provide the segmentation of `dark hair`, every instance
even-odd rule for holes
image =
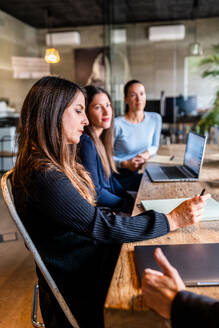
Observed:
[[[113,143],[114,126],[113,124],[114,114],[113,107],[112,110],[112,117],[111,124],[109,128],[104,130],[99,138],[97,137],[95,132],[91,123],[89,111],[89,106],[95,96],[95,95],[103,93],[107,96],[110,102],[112,107],[112,101],[110,96],[107,91],[100,87],[98,87],[91,85],[89,85],[85,87],[85,88],[87,95],[87,100],[86,113],[89,120],[89,125],[85,127],[85,131],[92,139],[96,147],[98,154],[100,157],[104,172],[107,177],[110,177],[111,173],[111,169],[115,172],[117,172],[115,163],[113,159]]]
[[[86,199],[92,203],[92,182],[90,189],[89,185],[91,180],[82,166],[75,161],[76,145],[68,145],[63,142],[62,131],[62,117],[65,110],[71,103],[78,92],[82,92],[86,98],[85,90],[77,84],[59,77],[45,76],[35,83],[25,98],[21,112],[19,132],[18,143],[19,148],[15,167],[13,175],[17,182],[25,186],[31,176],[33,171],[40,170],[46,170],[51,168],[55,168],[65,173],[68,177],[74,186],[82,195]]]
[[[138,80],[134,80],[134,79],[129,81],[125,84],[124,89],[124,94],[125,98],[126,98],[128,94],[128,90],[131,85],[138,83],[139,84],[143,84]],[[128,113],[129,109],[128,104],[125,104],[125,113]]]
[[[86,97],[87,103],[86,111],[88,111],[88,106],[92,101],[95,95],[98,94],[102,93],[106,94],[112,104],[112,102],[111,97],[108,92],[104,89],[103,88],[92,85],[88,85],[84,87],[86,93]]]

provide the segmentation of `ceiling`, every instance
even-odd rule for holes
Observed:
[[[43,28],[47,27],[54,28],[65,28],[79,26],[99,25],[106,23],[119,24],[143,22],[153,22],[181,20],[204,18],[215,17],[219,17],[219,0],[9,0],[0,2],[0,9],[5,12],[30,25],[36,28]],[[48,20],[46,17],[47,10],[50,18],[48,27]]]

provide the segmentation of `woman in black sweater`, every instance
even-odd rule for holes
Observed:
[[[108,210],[102,211],[95,206],[95,191],[93,183],[90,177],[83,167],[77,162],[75,156],[77,144],[84,129],[88,122],[85,112],[85,92],[80,86],[72,82],[56,77],[44,77],[34,84],[24,102],[21,113],[18,155],[12,177],[13,192],[16,208],[22,220],[47,267],[57,284],[81,328],[90,327],[103,327],[103,307],[106,295],[120,249],[122,243],[158,237],[178,228],[192,224],[200,220],[205,200],[209,196],[196,196],[192,199],[185,202],[167,215],[151,211],[146,212],[136,217],[125,216],[121,217]],[[71,328],[53,297],[41,275],[37,270],[40,287],[40,301],[44,321],[47,328]]]

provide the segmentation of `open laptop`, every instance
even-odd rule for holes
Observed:
[[[170,262],[178,271],[186,286],[208,286],[219,285],[219,263],[218,259],[219,249],[219,243],[211,243],[209,244],[191,244],[171,245],[135,246],[134,251],[135,259],[135,263],[140,283],[141,282],[145,268],[150,268],[155,270],[162,271],[157,264],[154,258],[154,252],[155,248],[160,247]]]
[[[184,160],[183,165],[175,166],[160,166],[159,164],[155,165],[148,165],[146,168],[147,173],[153,182],[178,181],[195,181],[199,179],[201,169],[204,156],[205,147],[206,141],[206,137],[198,135],[194,132],[189,132],[184,156]]]

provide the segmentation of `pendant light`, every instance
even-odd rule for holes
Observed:
[[[195,38],[194,42],[190,44],[189,49],[190,55],[193,56],[201,56],[203,53],[203,51],[200,43],[198,42],[197,41],[197,24],[195,20]]]
[[[49,34],[49,29],[51,26],[50,21],[49,23],[49,18],[52,19],[49,16],[49,12],[47,8],[45,11],[45,18],[46,26],[48,31],[49,39],[49,45],[50,47],[45,49],[45,54],[44,58],[47,63],[55,64],[56,63],[60,62],[60,58],[59,51],[52,46],[52,36],[50,32]]]
[[[54,48],[46,48],[45,53],[45,54],[44,58],[47,63],[51,63],[54,64],[60,62],[60,56],[58,50]]]

